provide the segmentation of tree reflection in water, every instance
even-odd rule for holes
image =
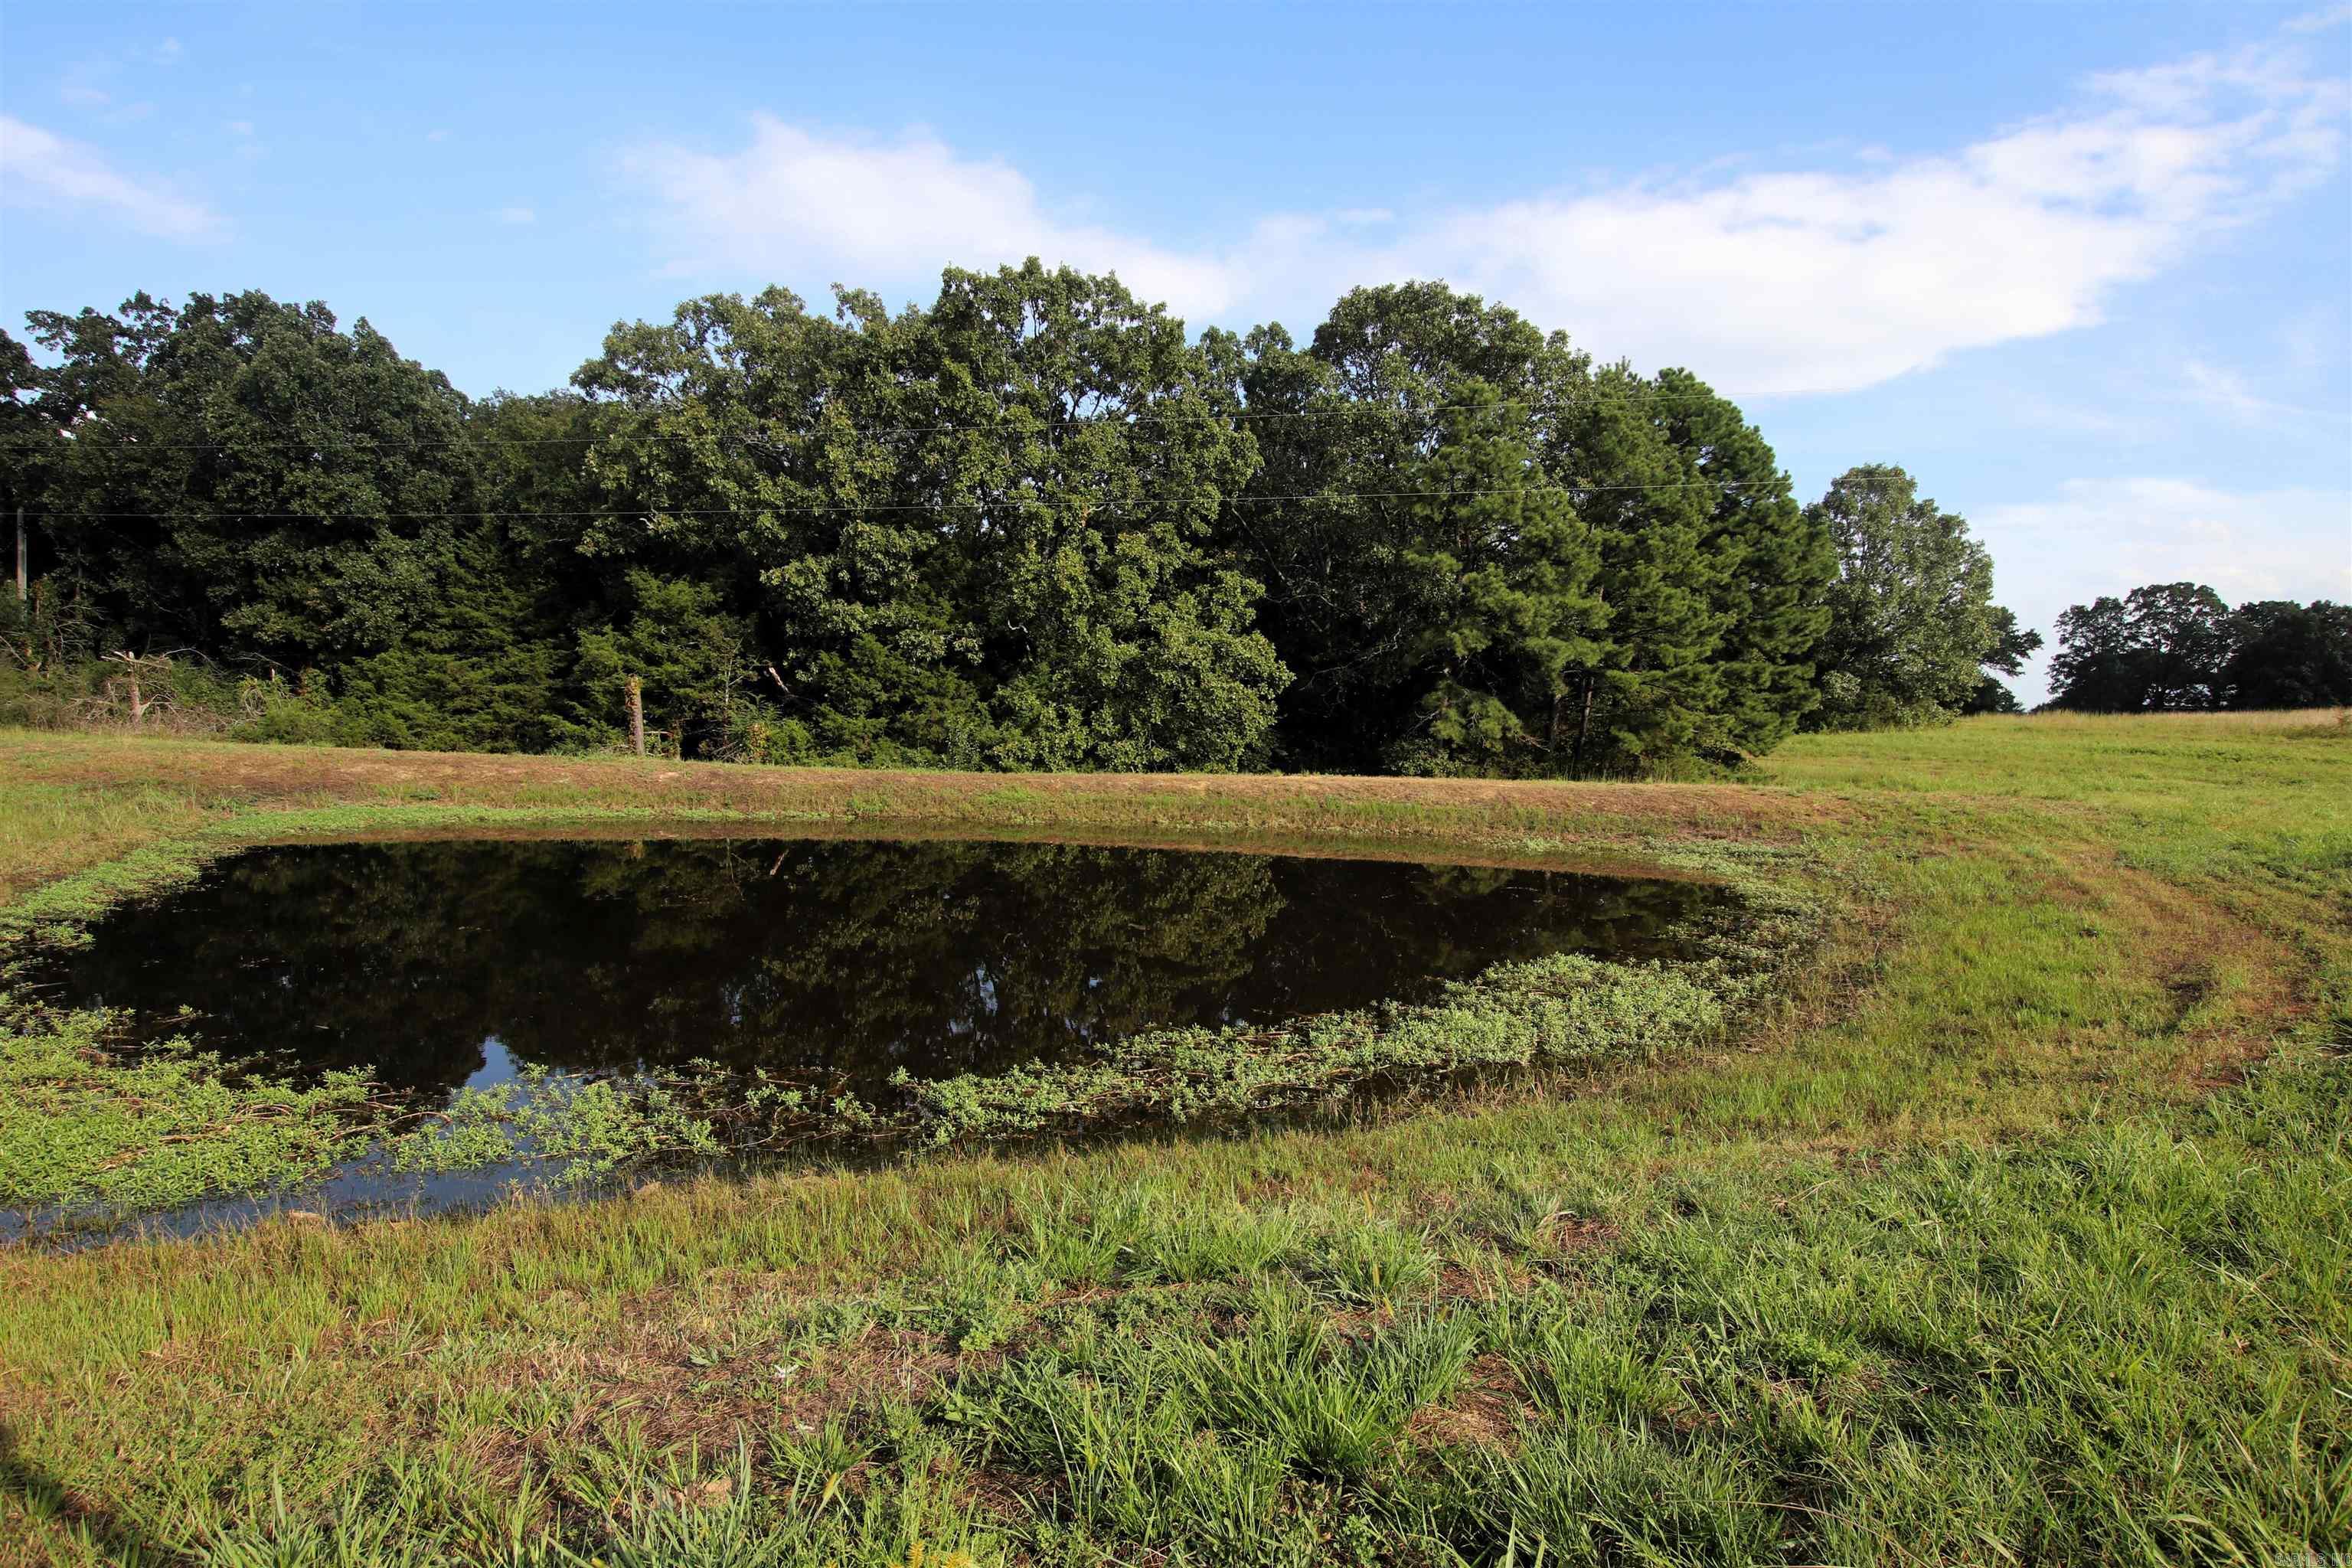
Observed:
[[[493,1037],[519,1060],[576,1072],[663,1066],[705,1057],[735,1066],[829,1071],[868,1089],[901,1067],[919,1076],[1001,1069],[1158,1026],[1271,1020],[1423,994],[1502,961],[1560,951],[1654,952],[1663,929],[1709,895],[1702,886],[1567,873],[1208,852],[983,842],[707,839],[660,841],[478,841],[277,847],[235,856],[179,893],[116,911],[50,973],[67,1001],[131,1008],[151,1019],[185,1005],[200,1013],[184,1030],[213,1047],[302,1071],[369,1066],[388,1084],[431,1093],[453,1089],[481,1068]]]

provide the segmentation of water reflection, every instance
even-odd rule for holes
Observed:
[[[870,1087],[901,1066],[920,1076],[1000,1069],[1156,1026],[1272,1020],[1420,994],[1501,961],[1560,951],[1646,952],[1710,890],[1683,883],[1483,868],[1037,844],[733,839],[402,843],[272,848],[233,857],[174,896],[118,910],[50,974],[67,1000],[159,1013],[196,1008],[185,1031],[226,1051],[300,1071],[369,1066],[389,1084],[438,1094],[513,1060],[587,1072],[712,1058],[736,1066],[826,1071]]]

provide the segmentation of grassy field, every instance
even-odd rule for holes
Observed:
[[[1573,858],[1740,855],[1842,911],[1781,997],[1704,1049],[1358,1113],[1345,1123],[933,1157],[879,1171],[664,1183],[613,1200],[344,1228],[287,1221],[201,1241],[0,1252],[0,1562],[664,1564],[1320,1563],[2331,1562],[2352,1542],[2352,735],[2338,715],[1973,720],[1944,730],[1803,739],[1744,785],[1506,784],[1260,778],[1002,778],[424,756],[0,733],[0,879],[17,925],[65,919],[233,844],[352,833],[643,828],[753,817],[862,827]]]

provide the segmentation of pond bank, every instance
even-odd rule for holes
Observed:
[[[376,1195],[403,1185],[478,1194],[483,1186],[446,1180],[466,1171],[578,1187],[659,1164],[881,1152],[1030,1137],[1094,1135],[1160,1123],[1199,1127],[1459,1086],[1472,1073],[1652,1059],[1711,1039],[1815,938],[1824,906],[1793,888],[1806,858],[1795,851],[1648,838],[1640,872],[1719,889],[1717,908],[1664,928],[1657,942],[1675,956],[1634,962],[1538,950],[1445,985],[1425,1001],[1307,1008],[1310,1016],[1144,1029],[1003,1070],[898,1071],[889,1082],[820,1079],[703,1059],[585,1079],[534,1069],[442,1100],[403,1095],[373,1060],[351,1059],[323,1081],[241,1061],[278,1039],[180,1038],[167,1018],[100,1015],[38,1002],[24,976],[51,973],[110,908],[190,883],[221,858],[257,844],[576,837],[701,839],[763,829],[739,817],[414,805],[254,812],[50,883],[0,914],[0,943],[20,988],[0,1017],[0,1072],[18,1092],[0,1131],[23,1153],[0,1182],[0,1203],[78,1234],[145,1212],[212,1203],[208,1213],[250,1213],[217,1201],[284,1193],[297,1207],[328,1206],[336,1190]],[[1446,866],[1627,872],[1626,854],[1508,835],[1457,840],[1431,856],[1354,831],[1282,842],[1283,853]],[[1157,841],[1222,850],[1162,865],[1245,865],[1265,842],[1210,830],[1162,832]],[[870,816],[791,824],[825,842],[900,836]],[[1047,834],[1020,826],[991,834],[991,842],[1040,845]],[[912,841],[940,846],[961,836],[929,825]],[[249,961],[222,949],[232,975]],[[183,993],[216,1009],[202,986]]]
[[[1819,858],[1846,911],[1769,1005],[1705,1047],[1640,1068],[1466,1090],[1415,1110],[1207,1137],[1138,1137],[730,1181],[667,1178],[597,1202],[501,1205],[476,1216],[340,1226],[283,1222],[200,1239],[0,1255],[0,1540],[36,1563],[499,1563],[766,1562],[883,1568],[1235,1561],[1475,1563],[1699,1556],[1721,1562],[2300,1562],[2352,1550],[2352,739],[2334,721],[1984,719],[1931,731],[1802,738],[1767,763],[1774,784],[1713,815],[1676,785],[1529,790],[1447,831],[1660,850],[1672,839]],[[317,805],[336,754],[235,752],[36,741],[35,757],[0,744],[0,875],[43,879],[248,811]],[[376,758],[362,790],[396,789],[398,759]],[[1324,805],[1263,805],[1311,828]],[[472,761],[420,760],[445,782]]]

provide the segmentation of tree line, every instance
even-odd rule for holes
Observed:
[[[129,667],[252,737],[444,749],[593,750],[618,742],[631,679],[659,744],[684,755],[785,763],[1062,769],[1280,768],[1512,776],[1717,766],[1769,750],[1796,729],[1915,722],[1990,705],[2040,640],[1992,601],[1990,557],[1899,468],[1859,467],[1806,506],[1755,426],[1692,373],[1601,362],[1500,305],[1430,282],[1353,289],[1303,345],[1278,325],[1198,335],[1117,281],[1033,262],[991,273],[948,269],[932,304],[890,311],[874,293],[838,288],[826,312],[782,289],[688,300],[666,321],[617,325],[562,391],[469,399],[368,326],[255,292],[28,315],[29,344],[0,332],[0,503],[22,510],[33,570],[7,624],[0,716],[54,721],[107,702]]]
[[[2292,709],[2352,704],[2352,606],[2327,602],[2251,601],[2231,609],[2211,586],[2188,582],[2144,585],[2120,599],[2109,595],[2070,607],[2056,623],[2060,649],[2051,659],[2052,707],[2081,710],[2123,712],[2174,710]]]

